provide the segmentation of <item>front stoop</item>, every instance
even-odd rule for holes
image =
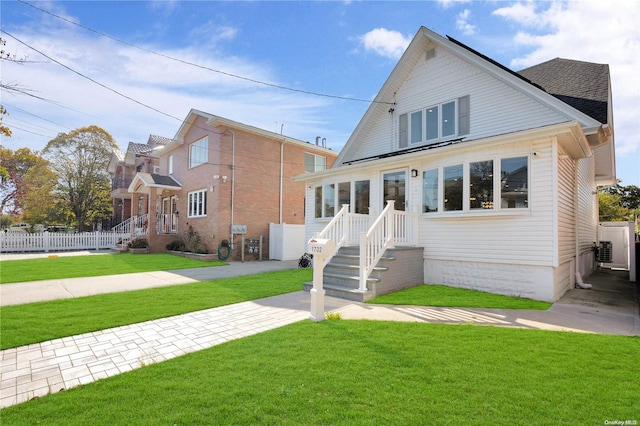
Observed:
[[[326,295],[362,302],[377,296],[422,284],[424,283],[423,248],[419,247],[397,247],[386,251],[372,272],[367,282],[367,292],[358,291],[359,283],[359,247],[341,247],[338,252],[325,267],[323,273],[323,286]],[[308,282],[304,284],[304,291],[309,291],[313,286],[313,282]]]

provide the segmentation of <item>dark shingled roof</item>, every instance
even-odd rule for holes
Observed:
[[[161,175],[157,174],[151,174],[154,184],[160,185],[167,186],[181,187],[181,185],[177,182],[170,176]]]
[[[607,123],[609,91],[609,66],[605,64],[599,64],[559,58],[555,59],[527,68],[517,73],[543,88],[548,93],[603,124]]]
[[[132,152],[135,154],[145,154],[149,152],[149,151],[153,148],[146,144],[142,144],[133,142],[129,142],[127,150]]]
[[[558,58],[515,72],[501,64],[447,35],[450,41],[460,46],[500,68],[550,94],[563,102],[580,111],[603,124],[607,124],[609,89],[609,65]]]

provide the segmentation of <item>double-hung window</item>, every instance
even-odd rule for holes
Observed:
[[[321,171],[326,169],[326,157],[310,153],[304,153],[304,167],[305,165],[304,172],[312,172]]]
[[[197,166],[208,162],[208,137],[205,137],[193,143],[189,147],[189,169]]]
[[[188,206],[187,217],[192,218],[198,217],[202,217],[206,216],[206,197],[207,193],[205,188],[201,190],[195,191],[188,193]]]

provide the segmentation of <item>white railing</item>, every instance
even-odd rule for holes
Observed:
[[[341,247],[347,245],[353,245],[357,244],[360,233],[368,229],[369,221],[369,215],[349,213],[350,208],[349,204],[344,204],[341,209],[321,232],[315,235],[314,238],[329,239],[334,241],[336,251]],[[329,263],[331,257],[324,258],[324,265]]]
[[[165,234],[176,233],[177,231],[178,216],[175,214],[157,214],[156,231],[157,234]]]
[[[405,245],[417,245],[418,233],[418,215],[413,213],[409,213],[402,211],[396,211],[394,208],[394,200],[389,200],[386,207],[367,232],[362,232],[360,238],[359,291],[367,291],[366,282],[374,268],[386,250],[394,247],[399,243]]]
[[[117,244],[129,238],[131,234],[123,232],[103,232],[81,233],[75,234],[46,232],[38,233],[9,232],[0,234],[0,252],[4,253],[13,252],[38,252],[103,249],[115,248]]]
[[[131,234],[134,236],[146,235],[148,232],[147,226],[148,224],[148,214],[142,214],[144,215],[133,216],[129,218],[117,225],[110,229],[117,233],[126,233]]]

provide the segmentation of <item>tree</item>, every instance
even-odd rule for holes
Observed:
[[[66,208],[71,211],[77,224],[78,232],[87,229],[91,220],[110,217],[110,186],[107,168],[111,153],[117,146],[112,136],[107,131],[97,126],[94,125],[73,130],[68,133],[61,133],[54,139],[48,142],[43,152],[46,158],[50,161],[52,170],[56,172],[58,176],[57,189],[60,193]]]
[[[24,196],[21,201],[24,221],[31,224],[45,224],[68,223],[67,216],[71,216],[67,209],[66,213],[60,202],[60,197],[55,192],[58,177],[56,173],[49,168],[49,163],[43,159],[28,170],[23,179]]]
[[[28,148],[21,148],[15,151],[0,147],[0,208],[3,213],[9,213],[16,215],[21,214],[21,206],[25,191],[23,184],[23,180],[28,171],[42,159],[37,151],[32,151]]]
[[[633,185],[625,186],[616,185],[614,186],[602,189],[598,196],[599,206],[599,219],[601,222],[614,221],[634,221],[636,217],[640,217],[640,188]]]

